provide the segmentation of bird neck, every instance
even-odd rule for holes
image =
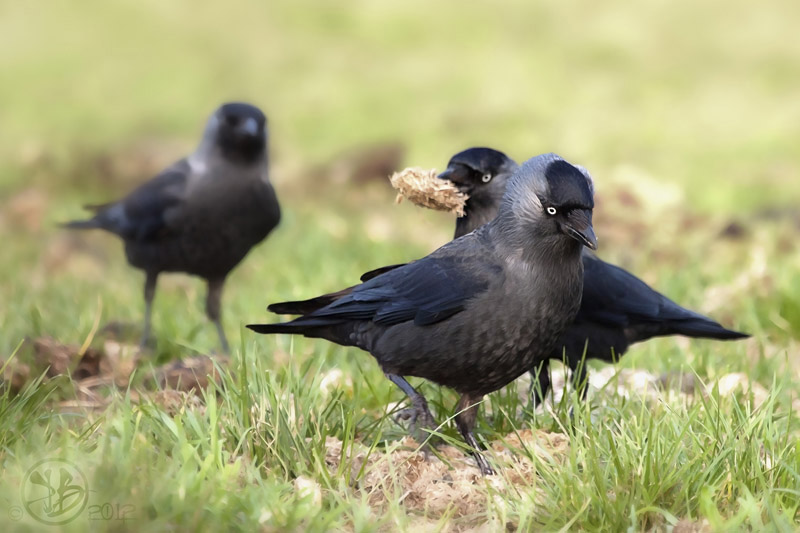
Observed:
[[[493,220],[497,216],[498,210],[499,200],[491,195],[478,193],[473,195],[468,198],[465,204],[465,215],[456,219],[456,224],[455,239],[469,233]]]
[[[572,265],[581,265],[580,259],[583,245],[577,241],[561,233],[546,233],[539,231],[535,221],[527,221],[511,216],[505,216],[501,215],[485,226],[487,232],[500,254],[516,261],[520,261],[531,266],[538,265],[548,265],[558,268],[566,268]]]
[[[197,148],[190,158],[196,161],[216,161],[241,166],[253,167],[258,165],[262,165],[268,168],[269,160],[269,138],[265,141],[256,143],[252,145],[245,145],[233,147],[222,145],[216,137],[209,135],[205,135]]]

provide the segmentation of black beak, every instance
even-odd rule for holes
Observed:
[[[593,230],[591,219],[591,211],[575,209],[570,212],[567,216],[567,221],[563,225],[565,233],[592,250],[597,250],[597,239]]]
[[[240,122],[237,128],[240,134],[244,137],[258,137],[260,129],[258,123],[255,118],[248,117],[241,122]]]
[[[463,193],[469,194],[472,189],[472,184],[469,183],[467,170],[460,168],[455,168],[450,166],[437,176],[440,179],[448,180],[452,183]]]

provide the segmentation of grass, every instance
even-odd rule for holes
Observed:
[[[7,386],[0,396],[0,530],[38,531],[45,527],[20,510],[24,475],[39,460],[56,457],[73,462],[88,479],[89,505],[78,519],[51,530],[149,531],[226,530],[466,530],[470,528],[604,531],[795,530],[800,522],[800,450],[797,424],[800,252],[796,243],[800,125],[796,91],[800,53],[795,41],[798,4],[787,0],[759,9],[742,2],[610,4],[500,2],[484,5],[356,2],[345,6],[320,0],[265,4],[237,0],[218,6],[149,0],[133,3],[88,1],[82,4],[1,2],[0,33],[3,110],[0,134],[0,277],[0,351],[7,371],[22,362],[32,367],[26,386],[14,395]],[[449,155],[475,143],[499,147],[518,159],[551,149],[591,169],[600,197],[595,216],[602,257],[622,265],[677,301],[754,335],[748,342],[728,343],[659,339],[634,347],[617,366],[621,371],[688,372],[704,385],[692,395],[650,393],[628,385],[597,390],[585,405],[568,393],[548,412],[528,412],[513,385],[488,397],[477,426],[480,439],[515,450],[488,454],[502,469],[494,480],[472,480],[459,452],[441,452],[451,469],[425,485],[408,480],[424,474],[391,414],[402,397],[367,354],[312,340],[252,336],[242,324],[270,319],[266,304],[341,288],[369,269],[422,256],[451,238],[451,217],[394,202],[385,183],[338,181],[326,165],[351,147],[398,140],[406,145],[406,163],[441,168]],[[145,178],[138,169],[154,167],[141,153],[168,161],[191,148],[206,116],[218,103],[235,97],[261,104],[270,116],[274,178],[285,214],[280,228],[233,273],[226,288],[223,317],[234,350],[219,382],[168,409],[144,384],[149,366],[216,349],[217,336],[202,314],[204,291],[199,281],[176,275],[161,279],[153,316],[158,345],[123,386],[106,389],[108,406],[97,410],[75,407],[77,378],[46,376],[23,339],[50,336],[66,344],[104,346],[98,327],[111,321],[137,322],[142,315],[141,274],[127,267],[116,239],[96,233],[70,237],[55,224],[80,215],[79,205],[114,198]],[[435,410],[444,441],[460,445],[450,421],[456,395],[416,379]],[[719,381],[732,373],[744,373],[753,386],[729,391]],[[332,441],[346,451],[333,458]],[[547,444],[561,434],[563,447]]]

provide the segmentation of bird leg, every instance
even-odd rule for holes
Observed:
[[[544,404],[544,400],[551,387],[551,381],[549,365],[549,360],[545,360],[540,363],[538,369],[534,369],[529,372],[532,378],[529,393],[531,404],[531,411]]]
[[[473,448],[472,454],[477,463],[482,475],[492,475],[495,473],[485,458],[480,452],[480,447],[472,431],[476,422],[478,409],[478,405],[482,396],[473,397],[467,394],[463,394],[460,398],[456,407],[455,421],[457,428],[468,445]]]
[[[152,301],[153,303],[156,288],[158,273],[156,272],[147,272],[144,288],[145,309],[144,316],[143,332],[139,347],[141,351],[145,348],[150,336],[151,327],[151,323]]]
[[[426,430],[434,430],[436,425],[425,398],[420,394],[401,376],[395,374],[385,373],[386,377],[400,388],[408,396],[412,403],[412,408],[403,410],[397,417],[401,419],[409,419],[409,431],[414,439],[421,443],[426,442],[431,435]]]
[[[229,347],[221,321],[221,298],[224,279],[218,280],[208,280],[208,289],[206,305],[206,313],[209,319],[215,324],[218,334],[222,350],[225,354],[229,353]]]

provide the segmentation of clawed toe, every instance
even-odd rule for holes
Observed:
[[[484,456],[480,453],[476,453],[475,458],[482,475],[484,476],[495,475],[495,471],[488,463]]]
[[[402,421],[403,422],[409,422],[409,424],[414,424],[417,418],[417,411],[413,408],[405,408],[396,413],[393,418],[398,424]]]
[[[431,440],[431,431],[436,427],[430,413],[424,410],[411,407],[399,411],[394,417],[395,422],[402,425],[401,422],[408,422],[407,428],[410,436],[420,443]]]

